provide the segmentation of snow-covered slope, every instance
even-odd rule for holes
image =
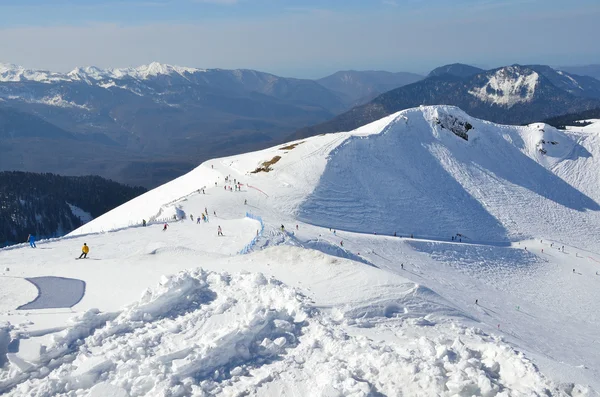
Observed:
[[[257,152],[208,161],[186,175],[145,194],[92,221],[65,238],[38,244],[39,248],[17,247],[0,251],[1,272],[0,331],[0,391],[13,395],[69,394],[85,396],[124,395],[176,395],[463,396],[598,395],[600,370],[597,330],[600,325],[600,257],[597,176],[594,172],[598,135],[593,130],[559,131],[540,123],[524,127],[502,126],[471,118],[455,107],[438,106],[406,110],[350,132],[319,136]],[[26,279],[39,276],[68,278],[86,281],[85,295],[71,308],[16,310],[37,296]],[[164,232],[162,222],[144,227],[128,227],[133,221],[171,219],[177,218]],[[48,294],[42,287],[39,303],[56,303],[61,293]],[[74,261],[84,241],[91,247],[89,260]],[[209,222],[190,221],[206,210]],[[240,181],[240,191],[227,188]],[[216,236],[220,225],[225,236]]]
[[[536,86],[538,83],[539,75],[533,71],[526,75],[521,74],[512,67],[508,67],[497,70],[494,74],[490,76],[488,82],[481,87],[469,91],[470,94],[485,102],[488,102],[502,106],[509,107],[521,102],[528,102],[532,100],[535,93]]]

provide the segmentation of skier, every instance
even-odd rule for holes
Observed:
[[[168,225],[169,224],[165,223],[163,229],[161,230],[166,231],[168,226]]]
[[[333,234],[336,235],[336,230],[335,231],[334,229]]]
[[[343,241],[340,241],[340,244],[343,248]]]
[[[200,224],[201,220],[204,219],[204,214],[201,219],[199,216],[197,219],[197,224]]]
[[[297,224],[296,226],[296,230],[300,229],[299,228]]]
[[[82,247],[82,252],[79,258],[77,259],[86,258],[87,258],[87,254],[89,253],[89,248],[85,242],[84,245]]]
[[[395,231],[394,233],[394,237],[397,237],[397,235]]]
[[[401,265],[401,269],[404,270],[404,267],[402,262]]]
[[[216,216],[216,211],[213,212],[214,216]]]
[[[244,200],[244,205],[247,205],[247,199]]]
[[[478,299],[476,299],[475,302],[476,305],[478,305]]]
[[[192,222],[193,220],[194,219],[192,214],[190,214],[190,218]]]
[[[283,224],[282,223],[281,228],[281,229],[283,233],[285,229]]]
[[[223,236],[222,230],[220,224],[218,227],[218,236]]]
[[[145,219],[143,219],[142,225],[144,228],[147,224]]]
[[[29,234],[28,239],[27,239],[29,243],[31,248],[36,248],[35,240],[35,236],[31,234]]]

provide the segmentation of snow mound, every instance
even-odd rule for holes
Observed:
[[[312,308],[308,300],[294,289],[259,273],[217,273],[196,269],[163,278],[158,287],[146,291],[139,301],[127,307],[118,315],[88,311],[53,339],[40,356],[39,360],[24,368],[11,363],[0,372],[0,391],[12,395],[38,395],[69,394],[98,396],[107,393],[114,395],[235,395],[297,392],[301,394],[356,396],[407,394],[412,395],[475,395],[492,396],[543,395],[559,392],[524,356],[501,341],[477,330],[453,326],[437,329],[435,334],[428,335],[427,328],[440,327],[418,319],[401,327],[406,333],[421,333],[420,338],[409,335],[396,343],[376,342],[366,337],[349,335],[339,323]],[[393,310],[385,312],[392,318]]]

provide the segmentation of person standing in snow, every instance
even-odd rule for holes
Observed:
[[[204,217],[203,215],[202,218],[198,217],[197,220],[197,224],[200,224],[201,219],[205,218]]]
[[[166,231],[168,226],[168,225],[169,224],[165,223],[163,229],[161,230]]]
[[[85,242],[84,245],[82,247],[82,252],[79,258],[77,259],[86,258],[87,258],[87,254],[89,253],[89,248]]]
[[[147,224],[145,219],[143,219],[142,225],[144,228]]]
[[[27,239],[29,243],[31,248],[36,248],[35,240],[35,236],[31,234],[29,234]]]
[[[222,232],[221,226],[219,224],[218,229],[218,236],[224,236]]]
[[[343,246],[343,241],[340,241],[340,244],[342,248]]]
[[[192,222],[194,218],[193,219],[193,214],[190,214],[190,218]]]

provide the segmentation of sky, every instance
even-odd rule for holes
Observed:
[[[510,64],[586,65],[600,62],[600,49],[596,27],[600,18],[600,0],[257,0],[0,0],[0,62],[55,71],[66,72],[78,66],[127,67],[157,62],[200,68],[255,69],[288,77],[314,78],[323,77],[338,70],[372,70],[405,71],[425,74],[437,66],[458,62],[489,68]]]

